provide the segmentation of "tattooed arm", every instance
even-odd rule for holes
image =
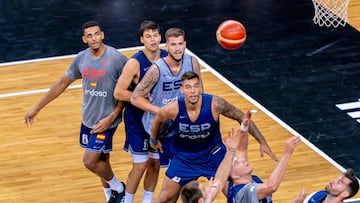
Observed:
[[[159,111],[160,108],[156,106],[151,104],[148,99],[148,95],[149,95],[152,89],[158,81],[159,77],[159,71],[158,67],[154,64],[153,64],[146,73],[142,79],[136,87],[131,97],[131,104],[145,111],[155,114]]]
[[[232,119],[237,120],[241,126],[242,118],[244,114],[244,113],[221,97],[215,96],[213,96],[212,107],[213,115],[215,119],[219,118],[220,114]],[[260,143],[260,150],[261,156],[262,158],[264,152],[270,156],[273,160],[277,161],[277,159],[275,155],[271,150],[262,134],[258,129],[254,122],[250,119],[249,127],[249,131],[252,136]]]

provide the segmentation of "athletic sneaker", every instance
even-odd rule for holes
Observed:
[[[109,200],[108,203],[124,203],[125,199],[125,189],[126,187],[124,183],[122,181],[121,184],[122,184],[124,188],[123,192],[119,193],[118,192],[113,190],[111,191],[111,195]]]

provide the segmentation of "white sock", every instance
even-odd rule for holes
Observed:
[[[110,186],[112,190],[114,190],[118,192],[119,193],[120,193],[124,191],[124,187],[123,186],[118,180],[115,175],[114,175],[112,179],[108,181],[106,181]]]
[[[106,202],[108,202],[110,198],[111,194],[111,188],[103,188],[106,199]]]
[[[134,201],[135,194],[132,194],[125,192],[125,202],[123,203],[133,203]]]
[[[153,195],[153,192],[148,191],[144,190],[142,199],[142,203],[151,203]]]

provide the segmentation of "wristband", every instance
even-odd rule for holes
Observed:
[[[149,138],[149,142],[152,143],[156,144],[158,141],[157,139]]]
[[[246,126],[242,123],[241,122],[240,130],[244,132],[248,131],[249,126]]]

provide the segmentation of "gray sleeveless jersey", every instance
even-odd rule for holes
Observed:
[[[99,59],[93,59],[92,57],[90,48],[88,48],[78,53],[78,54],[66,72],[65,75],[73,80],[82,78],[83,95],[82,114],[82,121],[84,125],[90,128],[94,128],[95,124],[100,120],[111,114],[118,101],[114,98],[113,93],[118,79],[127,60],[127,58],[114,48],[107,45],[104,53]],[[121,121],[121,115],[112,124],[110,128],[116,127]]]
[[[188,71],[193,71],[192,61],[192,57],[188,54],[184,54],[182,62],[182,66],[179,72],[176,76],[172,73],[168,65],[163,58],[158,59],[155,63],[159,70],[159,77],[158,81],[150,93],[149,102],[154,105],[161,107],[170,101],[175,100],[181,95],[180,91],[181,83],[181,78],[184,73]],[[156,115],[148,112],[145,112],[142,119],[143,124],[146,132],[149,134],[151,133],[151,127],[155,116]]]
[[[240,203],[240,202],[253,203],[259,203],[259,200],[257,194],[257,189],[259,186],[259,184],[257,183],[248,183],[238,192],[233,200],[233,202]]]

